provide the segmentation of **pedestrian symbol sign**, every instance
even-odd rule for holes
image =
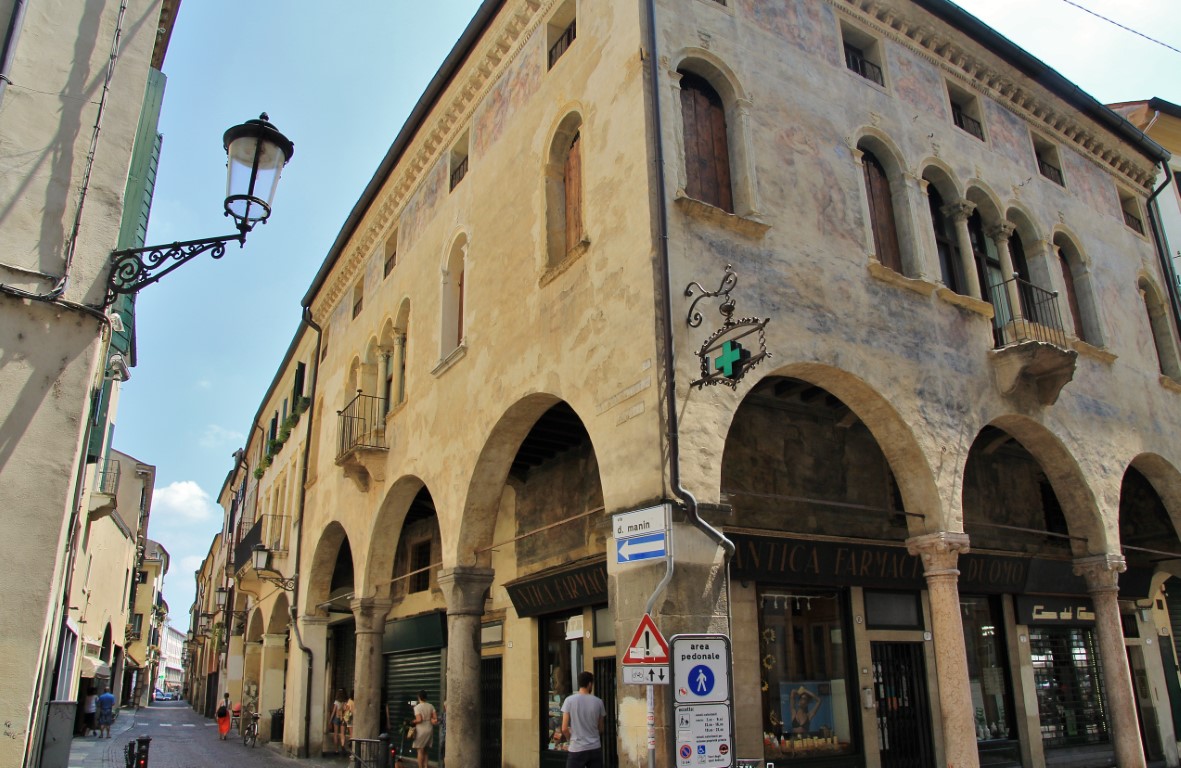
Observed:
[[[669,648],[665,639],[661,634],[649,614],[645,614],[642,619],[624,655],[622,665],[667,665],[669,661]]]
[[[693,693],[699,697],[707,697],[713,690],[715,681],[715,677],[713,671],[710,667],[703,665],[697,665],[692,668],[689,673],[689,683]]]

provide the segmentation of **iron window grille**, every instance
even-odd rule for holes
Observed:
[[[550,48],[548,56],[548,68],[552,68],[556,62],[567,50],[576,38],[576,20],[573,20],[567,28],[561,34]]]
[[[1141,219],[1133,213],[1125,209],[1123,211],[1123,216],[1125,224],[1139,234],[1144,235],[1144,230],[1143,223]]]
[[[857,74],[884,87],[884,80],[882,69],[876,64],[866,58],[862,50],[847,43],[844,47],[846,67]]]
[[[1040,153],[1036,156],[1039,171],[1044,177],[1052,181],[1060,186],[1064,186],[1064,180],[1061,169],[1054,165]]]
[[[982,141],[984,140],[983,128],[981,122],[972,117],[965,112],[963,106],[958,104],[952,103],[952,110],[953,121],[956,126],[972,135]]]
[[[465,156],[457,162],[450,175],[450,189],[454,190],[456,187],[465,176],[468,170],[468,157]]]

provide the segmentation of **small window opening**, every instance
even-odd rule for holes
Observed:
[[[884,78],[880,53],[880,46],[877,40],[871,36],[855,28],[842,24],[841,33],[846,67],[862,77],[884,87]]]
[[[467,173],[469,162],[469,136],[466,132],[452,149],[450,155],[450,189],[454,190]]]
[[[952,112],[953,123],[962,130],[982,141],[985,139],[979,101],[973,94],[949,82],[947,86]]]
[[[548,68],[552,69],[556,63],[569,48],[576,38],[576,8],[574,0],[568,0],[551,18],[547,28]]]
[[[412,574],[409,580],[409,592],[414,593],[426,591],[430,588],[430,574],[429,570],[431,555],[431,542],[427,540],[413,544],[411,548],[411,568]]]
[[[353,301],[352,318],[357,318],[363,309],[364,289],[363,278],[355,285],[353,293]]]
[[[1060,186],[1064,186],[1064,181],[1057,149],[1053,144],[1039,137],[1035,136],[1033,140],[1035,155],[1039,172],[1044,177],[1052,181]]]
[[[1119,194],[1123,218],[1125,225],[1134,230],[1137,234],[1144,235],[1145,231],[1140,207],[1135,197],[1132,195],[1121,191]]]
[[[384,258],[383,277],[388,277],[393,270],[397,263],[397,230],[388,237],[384,245]]]

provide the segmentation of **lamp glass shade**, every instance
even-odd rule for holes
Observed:
[[[234,218],[241,230],[248,231],[257,223],[264,222],[268,218],[283,168],[293,153],[293,144],[271,124],[264,113],[258,120],[251,120],[227,130],[224,136],[224,144],[227,155],[227,181],[225,205],[226,213]]]
[[[266,546],[260,543],[255,545],[252,550],[252,563],[255,570],[260,571],[268,570],[270,553]]]
[[[224,609],[227,601],[228,591],[225,587],[218,587],[215,591],[215,598],[216,604],[219,609]]]

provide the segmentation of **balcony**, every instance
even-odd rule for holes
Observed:
[[[116,461],[107,460],[103,463],[102,468],[96,471],[95,483],[89,502],[89,515],[92,520],[100,519],[109,515],[115,510],[120,477],[120,464]]]
[[[383,483],[385,474],[385,462],[388,452],[385,430],[385,399],[359,393],[338,413],[339,421],[338,449],[335,463],[343,469],[346,476],[353,480],[362,491],[367,491],[371,480]]]
[[[252,522],[243,521],[239,528],[240,537],[234,548],[234,566],[235,572],[239,572],[244,568],[252,564],[252,553],[254,546],[262,542],[262,521]],[[248,530],[242,530],[248,526]]]
[[[1043,405],[1053,404],[1066,384],[1071,381],[1076,368],[1077,352],[1068,347],[1056,294],[1019,278],[1014,277],[989,287],[989,297],[994,309],[994,349],[992,357],[1000,390],[1007,396],[1033,395]]]

